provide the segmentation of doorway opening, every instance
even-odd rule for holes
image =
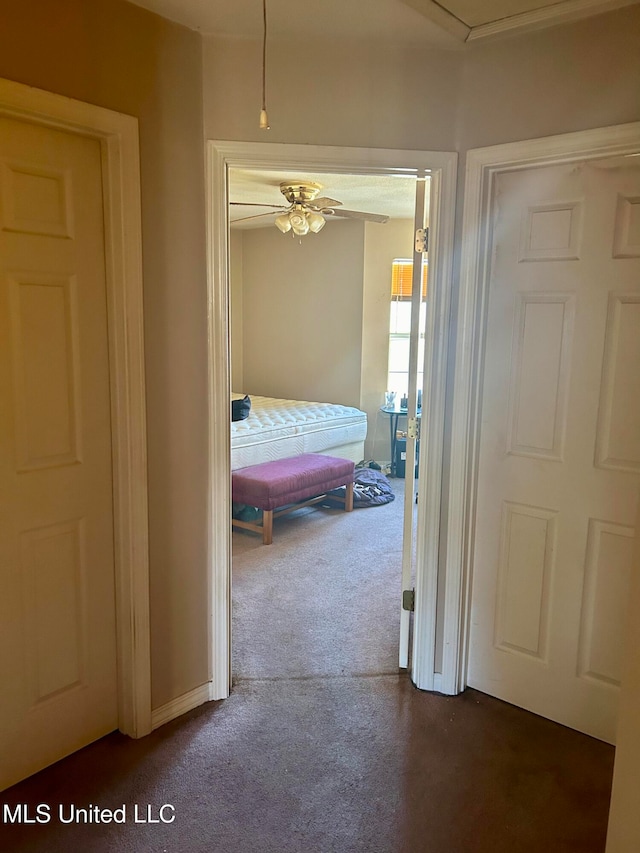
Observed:
[[[356,512],[346,515],[335,502],[325,501],[322,510],[302,508],[275,521],[273,544],[265,548],[260,537],[243,529],[233,531],[233,628],[232,679],[397,673],[403,553],[405,470],[412,302],[411,293],[416,197],[416,177],[229,168],[231,390],[234,397],[250,397],[253,406],[248,418],[231,425],[231,471],[311,451],[356,462]],[[326,220],[321,233],[283,234],[282,184],[312,187]],[[392,291],[399,259],[404,259],[405,287]],[[424,351],[425,289],[420,306],[422,346],[415,347],[414,359]],[[382,505],[362,509],[362,485]],[[256,508],[233,504],[234,518],[260,513]],[[385,394],[394,387],[398,404],[385,407]],[[413,563],[415,537],[405,559]],[[416,504],[409,500],[407,511],[416,516]],[[422,375],[423,360],[414,366]],[[390,501],[382,503],[388,489]]]
[[[443,447],[446,357],[448,346],[455,198],[456,154],[448,152],[416,152],[396,150],[329,148],[319,146],[215,142],[208,142],[208,217],[210,381],[210,442],[211,666],[210,698],[224,698],[229,694],[231,667],[231,509],[229,453],[230,439],[230,366],[228,175],[230,168],[281,169],[303,175],[309,171],[335,174],[431,176],[430,309],[427,313],[426,340],[430,342],[425,353],[425,388],[428,394],[422,398],[422,410],[431,413],[421,424],[421,455],[416,553],[415,605],[411,673],[412,681],[423,689],[433,689],[438,677],[435,668],[435,627]]]

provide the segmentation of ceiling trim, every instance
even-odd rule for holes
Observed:
[[[635,4],[639,0],[565,0],[537,10],[516,15],[493,22],[471,28],[466,40],[469,42],[536,30],[551,26],[574,21],[587,17]]]
[[[441,27],[462,42],[474,42],[529,32],[573,21],[636,4],[640,0],[561,0],[543,8],[515,15],[473,27],[467,25],[434,0],[400,0],[405,4]]]
[[[442,6],[432,0],[400,0],[406,5],[412,8],[428,19],[441,27],[462,42],[467,41],[472,29],[465,24]]]

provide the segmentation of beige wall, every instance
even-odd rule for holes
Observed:
[[[635,6],[569,24],[491,43],[474,45],[464,58],[457,112],[456,150],[463,151],[472,148],[634,121],[640,118],[640,8]]]
[[[413,220],[394,220],[382,226],[371,223],[365,223],[364,260],[364,293],[362,319],[363,336],[361,394],[360,407],[367,412],[369,426],[365,452],[367,459],[390,461],[389,419],[380,413],[379,408],[383,404],[388,372],[388,350],[390,307],[391,267],[394,258],[411,258],[413,251]]]
[[[295,399],[325,401],[358,406],[360,401],[361,341],[364,224],[358,220],[329,225],[319,234],[296,239],[273,228],[263,228],[245,232],[243,238],[243,346],[244,390],[251,394]]]
[[[208,680],[206,547],[207,543],[207,404],[206,293],[202,127],[202,65],[200,36],[119,0],[24,0],[3,3],[0,31],[0,76],[139,117],[140,127],[148,433],[152,678],[154,708]]]
[[[299,55],[286,44],[271,41],[268,64],[268,109],[272,129],[267,133],[258,129],[261,62],[261,42],[205,38],[205,129],[209,138],[354,146],[465,151],[469,148],[637,120],[640,116],[640,7],[635,6],[565,25],[491,43],[470,45],[451,51],[429,47],[406,49],[378,45],[340,42],[306,44],[304,74],[299,73]]]
[[[367,412],[369,425],[365,456],[382,462],[390,459],[388,423],[379,413],[387,381],[390,286],[391,265],[394,258],[412,256],[412,220],[397,220],[385,224],[351,222],[326,226],[321,235],[295,240],[273,228],[231,232],[231,267],[232,382],[234,389],[256,394],[338,402],[360,407]],[[302,278],[292,278],[292,270],[301,270]],[[242,375],[236,372],[237,363],[244,365]],[[304,282],[292,291],[292,281]],[[361,349],[356,346],[361,334]]]
[[[461,72],[459,52],[349,42],[305,40],[304,64],[301,72],[299,51],[291,49],[291,43],[270,41],[268,54],[267,103],[271,128],[268,133],[258,130],[262,49],[259,41],[205,37],[205,112],[207,137],[220,139],[307,143],[342,146],[453,149],[455,133],[455,102]]]

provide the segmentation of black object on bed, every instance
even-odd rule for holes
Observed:
[[[231,401],[232,413],[232,421],[239,421],[247,418],[251,409],[251,401],[249,396],[247,395],[243,398]]]

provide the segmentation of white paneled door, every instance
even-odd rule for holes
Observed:
[[[468,685],[611,743],[615,738],[625,606],[629,582],[640,469],[640,163],[633,157],[505,172],[496,176],[492,200],[493,232],[483,380]]]
[[[11,119],[0,119],[0,587],[0,668],[2,699],[0,706],[0,789],[9,785],[117,728],[117,706],[110,400],[101,159],[100,143],[89,138]]]

